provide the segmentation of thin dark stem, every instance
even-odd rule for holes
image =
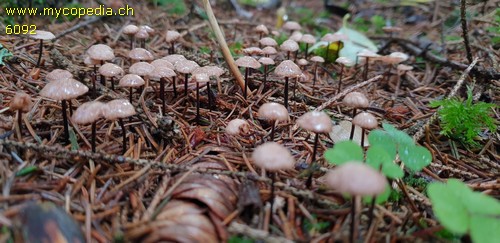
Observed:
[[[356,196],[353,196],[352,199],[351,216],[351,220],[350,237],[350,242],[353,243],[355,242],[356,238],[356,231],[357,233],[356,226],[357,226],[356,221]]]
[[[141,42],[141,48],[144,48],[145,50],[145,39],[142,39]]]
[[[126,132],[123,120],[122,118],[119,118],[119,124],[122,130],[122,154],[125,154],[127,149]]]
[[[200,124],[200,103],[199,86],[199,82],[196,82],[196,101],[197,99],[196,105],[197,103],[196,108],[196,123],[199,124]]]
[[[270,201],[271,199],[270,206],[270,213],[272,214],[273,207],[275,194],[275,187],[274,183],[275,185],[276,176],[277,172],[270,172],[271,176],[271,194]]]
[[[365,135],[364,137],[365,132],[365,128],[362,128],[361,139],[361,147],[364,148],[364,141]]]
[[[287,60],[291,59],[290,58],[290,51],[287,51]]]
[[[329,43],[328,41],[326,49],[325,62],[329,62],[329,58],[328,60],[329,57],[329,54],[330,50],[329,52],[330,41]]]
[[[270,137],[270,141],[274,141],[275,127],[275,125],[276,121],[272,121],[272,125]]]
[[[188,88],[188,75],[186,72],[185,76],[184,89],[184,96],[186,96],[187,98],[188,90],[187,92]]]
[[[176,77],[174,77],[176,76],[172,77],[173,89],[174,94],[174,98],[177,98],[176,83]]]
[[[467,59],[470,62],[468,63],[472,63],[473,60],[472,53],[469,42],[468,33],[467,23],[466,16],[466,0],[461,0],[460,12],[461,16],[461,20],[462,34],[466,51]]]
[[[93,153],[97,152],[96,151],[96,124],[95,120],[92,124],[91,128],[92,132],[91,137],[91,148]]]
[[[306,61],[308,57],[308,51],[309,45],[310,44],[306,43],[305,52],[304,54],[305,56]]]
[[[294,82],[293,93],[293,100],[297,99],[296,98],[296,94],[297,82],[298,78],[299,77],[295,78]]]
[[[352,141],[353,139],[355,127],[355,126],[352,122],[351,129],[349,139],[350,140]],[[352,117],[354,118],[356,114],[357,110],[356,112],[356,108],[354,108],[353,111]]]
[[[67,110],[67,105],[66,100],[62,100],[61,102],[62,106],[63,122],[64,130],[64,144],[68,144],[69,142],[69,129],[68,125]]]
[[[314,140],[314,144],[312,156],[312,162],[310,163],[315,163],[315,161],[317,150],[319,139],[319,134],[317,133],[316,132]]]
[[[129,49],[132,50],[133,48],[134,38],[132,35],[130,38],[130,44]]]
[[[22,112],[20,108],[18,111],[17,109],[17,120],[19,132],[19,134],[22,134]],[[20,137],[19,139],[21,139]]]
[[[245,78],[244,93],[244,97],[245,101],[247,97],[248,81],[247,79],[248,79],[249,72],[249,68],[245,68]]]
[[[175,42],[173,42],[171,43],[170,54],[174,54],[175,52]]]
[[[96,78],[95,73],[93,74],[91,74],[92,90],[92,97],[93,99],[97,98],[96,82]]]
[[[39,53],[37,61],[36,68],[38,68],[40,66],[42,54],[43,52],[43,41],[44,40],[40,39],[39,46]]]
[[[106,78],[102,75],[100,75],[101,84],[104,86],[106,86]],[[104,63],[104,61],[101,60],[100,63],[101,67]],[[97,72],[97,69],[94,70]]]
[[[267,77],[268,65],[264,65],[264,78],[263,82],[264,88],[265,90],[265,86],[267,81]]]
[[[212,111],[213,102],[212,100],[213,96],[212,98],[212,93],[210,87],[210,82],[211,81],[207,82],[207,87],[206,85],[207,93],[208,101],[209,111]]]
[[[114,82],[114,77],[111,77],[110,80],[111,84],[111,88],[114,92],[115,89]]]
[[[285,84],[284,99],[284,105],[287,109],[289,108],[288,105],[288,86],[289,86],[288,82],[289,78],[287,77],[285,77]]]
[[[160,98],[162,102],[162,113],[164,116],[165,112],[165,93],[164,88],[165,90],[164,86],[165,80],[162,76],[162,78],[160,78]]]
[[[314,71],[313,84],[313,94],[314,92],[315,89],[314,89],[316,81],[317,81],[317,74],[318,64],[316,63],[314,67]]]
[[[131,87],[129,87],[129,101],[132,105],[133,90],[133,88]]]
[[[71,100],[68,100],[69,110],[70,118],[73,114],[73,108]]]
[[[314,140],[314,144],[312,156],[311,163],[309,167],[310,169],[310,173],[306,181],[306,187],[310,189],[312,185],[312,178],[317,166],[316,165],[315,160],[317,151],[317,147],[319,140],[319,134],[317,133],[316,132]]]
[[[401,80],[401,76],[405,74],[404,73],[400,74],[398,73],[397,83],[396,86],[393,96],[393,100],[396,100],[398,96],[398,93],[400,88]]]

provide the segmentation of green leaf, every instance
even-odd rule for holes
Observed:
[[[389,178],[394,179],[399,179],[403,177],[404,175],[404,171],[397,165],[391,162],[392,163],[385,164],[382,169],[382,173],[385,175]]]
[[[432,155],[425,147],[407,144],[401,144],[399,150],[399,155],[401,160],[410,170],[415,171],[420,171],[426,166],[430,164],[432,160]]]
[[[386,151],[385,148],[378,144],[370,146],[366,154],[366,163],[375,169],[379,171],[382,167],[382,173],[389,178],[396,179],[404,177],[404,173],[400,167],[393,163],[395,156],[391,157]]]
[[[383,123],[382,126],[389,135],[393,138],[396,143],[400,145],[405,144],[414,144],[413,138],[404,132],[397,129],[393,126],[387,123]]]
[[[388,185],[387,184],[385,191],[381,194],[376,197],[375,203],[378,204],[382,204],[386,202],[389,198],[391,194],[392,190],[390,186]],[[372,197],[367,196],[369,197],[363,197],[363,203],[367,204],[371,204],[372,198]]]
[[[460,196],[454,190],[450,190],[446,184],[440,183],[433,183],[428,186],[427,192],[432,203],[434,213],[441,224],[452,232],[456,234],[462,235],[466,233],[469,227],[469,218],[467,210],[460,199]]]
[[[351,141],[343,141],[335,144],[333,148],[327,150],[324,155],[325,159],[330,163],[337,165],[340,165],[346,162],[353,161],[358,161],[362,162],[364,157],[362,147],[357,144]]]
[[[492,217],[480,216],[472,216],[470,220],[470,234],[473,242],[480,243],[498,243],[500,238],[500,214],[496,218]]]
[[[16,173],[16,176],[21,177],[19,176],[24,176],[32,173],[38,171],[38,167],[36,166],[30,165],[32,166],[28,166],[22,169]]]
[[[71,150],[75,151],[78,150],[79,150],[79,146],[77,138],[75,133],[73,129],[70,126],[69,131],[69,138],[71,146]]]
[[[396,157],[396,145],[391,135],[390,134],[382,130],[374,130],[369,133],[368,138],[369,144],[373,145],[382,146],[387,154],[393,159]]]
[[[464,204],[469,205],[469,210],[472,214],[487,215],[495,215],[500,218],[500,201],[481,193],[473,192],[469,190],[470,192],[465,194],[463,198]]]

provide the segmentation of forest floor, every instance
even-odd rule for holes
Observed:
[[[364,78],[365,65],[344,69],[342,88],[338,90],[340,65],[335,63],[320,64],[318,80],[313,87],[314,65],[305,66],[306,79],[297,83],[290,81],[290,121],[277,123],[274,139],[270,137],[271,123],[259,118],[258,107],[267,102],[283,103],[284,80],[271,71],[264,86],[262,70],[250,73],[249,95],[246,99],[222,55],[201,2],[158,1],[159,6],[145,1],[109,1],[113,4],[130,4],[134,9],[134,16],[68,18],[61,20],[48,17],[0,18],[2,30],[10,23],[37,24],[37,29],[51,31],[57,39],[44,42],[41,66],[36,67],[39,50],[38,42],[21,35],[0,35],[0,43],[12,56],[2,52],[0,70],[0,169],[2,192],[0,196],[0,242],[22,242],[24,237],[79,239],[96,242],[124,241],[131,242],[173,241],[184,242],[250,242],[261,240],[268,242],[312,242],[349,241],[352,201],[337,191],[326,186],[323,174],[334,167],[322,155],[336,143],[338,134],[320,134],[316,158],[312,158],[314,135],[295,125],[296,120],[309,110],[320,109],[330,116],[334,124],[351,120],[352,109],[342,104],[343,95],[352,91],[363,92],[369,100],[368,111],[377,117],[380,128],[384,122],[405,132],[430,152],[433,161],[421,171],[412,172],[406,168],[404,177],[394,181],[388,201],[375,206],[374,223],[368,226],[370,202],[362,207],[357,229],[359,238],[369,242],[392,241],[415,242],[468,240],[468,236],[452,235],[436,218],[427,191],[428,184],[458,178],[474,190],[498,199],[500,195],[499,133],[478,125],[473,144],[463,139],[463,134],[445,135],[436,108],[429,105],[431,101],[452,97],[464,100],[470,87],[475,101],[497,104],[486,113],[498,122],[500,115],[498,111],[500,79],[499,67],[499,3],[494,1],[467,4],[468,33],[473,63],[468,59],[462,36],[459,2],[356,1],[345,8],[352,14],[348,27],[362,32],[376,44],[382,56],[398,51],[410,55],[404,63],[414,69],[403,73],[382,62],[371,62]],[[200,90],[200,121],[196,122],[196,84],[189,82],[188,97],[184,96],[184,75],[178,75],[177,86],[178,97],[174,97],[171,82],[166,85],[166,109],[162,111],[158,82],[151,80],[145,88],[134,91],[132,103],[137,114],[120,122],[101,119],[96,122],[97,153],[91,152],[91,125],[78,125],[70,120],[70,142],[65,144],[61,103],[38,94],[47,83],[46,75],[55,69],[67,69],[78,80],[90,87],[94,67],[84,64],[86,49],[95,44],[106,44],[114,50],[115,58],[111,61],[126,70],[132,63],[128,57],[130,40],[122,31],[127,24],[147,25],[156,30],[144,44],[156,59],[167,56],[170,45],[165,40],[166,30],[177,30],[182,34],[175,51],[201,66],[214,65],[223,68],[225,72],[210,88],[214,101],[213,107],[209,107],[206,85]],[[239,15],[228,1],[216,1],[214,12],[235,59],[244,55],[243,49],[257,45],[258,35],[253,28],[261,23],[274,31],[281,14],[276,8],[262,9],[244,6],[253,15],[251,19]],[[310,33],[319,40],[325,33],[333,33],[343,26],[343,18],[326,11],[322,1],[285,1],[286,17],[302,25],[302,33]],[[271,139],[285,146],[296,160],[294,169],[277,172],[274,193],[269,176],[253,163],[252,154],[255,147]],[[118,87],[113,90],[97,81],[97,99],[91,92],[71,100],[71,113],[84,103],[94,100],[105,102],[120,98],[129,99],[129,89]],[[33,104],[23,116],[21,130],[16,132],[18,113],[8,108],[13,96],[21,91],[29,95]],[[76,221],[74,232],[62,211],[27,210],[34,202],[53,202]],[[236,118],[247,120],[250,128],[239,136],[224,133],[228,122]],[[307,168],[314,159],[319,165],[310,188],[305,185]],[[402,31],[395,36],[382,32],[386,25],[401,27]],[[122,127],[126,130],[126,152],[122,153]],[[277,47],[276,65],[287,58]],[[96,8],[95,1],[81,1],[79,5]],[[287,34],[269,35],[282,43]],[[271,194],[275,198],[272,213],[270,209]]]

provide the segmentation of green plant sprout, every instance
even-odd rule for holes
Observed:
[[[489,196],[473,191],[464,183],[456,179],[449,179],[446,184],[442,183],[431,183],[428,187],[427,191],[432,204],[432,207],[437,219],[446,229],[455,234],[459,235],[470,234],[471,238],[473,242],[490,243],[498,242],[500,238],[500,202]]]
[[[6,64],[2,61],[9,59],[8,58],[13,56],[13,55],[10,51],[5,48],[0,44],[0,66]]]
[[[439,118],[440,118],[442,131],[440,133],[457,140],[465,144],[476,148],[480,144],[473,139],[480,134],[483,130],[488,129],[492,132],[496,131],[497,126],[495,123],[495,119],[491,117],[492,113],[492,108],[497,107],[493,104],[482,102],[473,103],[472,87],[467,90],[467,98],[464,102],[456,98],[434,101],[429,104],[431,108],[442,107],[438,112]]]

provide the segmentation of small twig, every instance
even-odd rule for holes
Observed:
[[[81,28],[91,24],[98,21],[107,16],[98,16],[96,17],[91,17],[88,19],[82,22],[80,22],[73,26],[63,31],[57,35],[56,36],[53,40],[54,41],[64,36]]]
[[[461,5],[460,9],[461,13],[461,20],[462,34],[466,51],[467,58],[470,64],[473,60],[472,53],[469,42],[468,33],[467,23],[466,16],[466,0],[461,0]]]

